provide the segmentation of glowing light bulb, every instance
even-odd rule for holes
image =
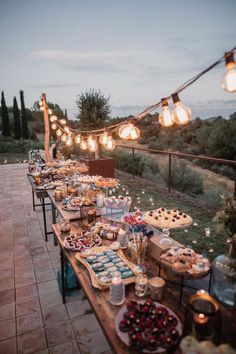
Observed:
[[[62,119],[64,118],[60,119],[59,123],[60,121],[60,124],[65,125],[66,125],[67,122],[66,119]]]
[[[176,124],[183,125],[187,124],[191,119],[192,115],[191,109],[187,106],[185,105],[181,102],[177,93],[176,93],[172,95],[172,97],[174,105],[173,113],[174,117],[174,121]]]
[[[229,52],[225,54],[225,65],[227,70],[226,71],[221,80],[221,87],[228,92],[236,92],[236,66],[234,58],[233,52]]]
[[[63,130],[59,129],[57,130],[56,131],[56,135],[60,137],[62,135],[62,131]]]
[[[95,140],[93,136],[91,135],[89,135],[87,139],[87,143],[90,144]]]
[[[53,115],[50,117],[50,122],[54,122],[57,121],[57,116]]]
[[[129,123],[121,126],[118,132],[119,136],[123,139],[128,140],[128,139],[133,140],[138,139],[139,135],[140,137],[140,132],[138,128],[133,125],[133,123]]]
[[[66,145],[68,146],[71,146],[73,142],[72,138],[70,135],[66,141]]]
[[[70,132],[70,128],[67,126],[65,126],[64,129],[65,132],[68,133]]]
[[[89,150],[92,152],[96,152],[98,149],[98,145],[96,141],[97,140],[93,140],[88,144],[89,146]]]
[[[57,128],[57,124],[56,123],[52,123],[51,125],[51,129],[56,130]]]
[[[75,143],[80,144],[81,140],[81,136],[79,133],[75,138]]]
[[[43,101],[41,100],[38,102],[39,106],[43,106]]]
[[[48,114],[51,115],[53,114],[52,108],[51,110],[50,107],[48,110]]]
[[[174,116],[172,112],[170,111],[167,100],[164,98],[160,101],[162,101],[162,109],[159,115],[159,121],[161,125],[165,127],[169,127],[173,125],[174,121]]]
[[[99,141],[102,145],[106,145],[108,140],[108,138],[109,136],[107,131],[104,131],[101,136],[100,135]]]
[[[83,150],[87,150],[88,146],[87,141],[86,143],[85,139],[82,139],[81,143],[80,144],[80,148]]]
[[[61,137],[61,141],[64,142],[67,140],[67,135],[66,134],[62,134]]]
[[[113,136],[108,136],[108,138],[107,142],[104,146],[106,150],[114,150],[114,149],[116,145],[115,140],[111,137]]]
[[[41,112],[42,111],[44,111],[44,106],[42,104],[40,107]]]

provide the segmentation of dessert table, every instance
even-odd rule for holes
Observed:
[[[58,241],[60,247],[61,263],[62,287],[62,299],[64,304],[66,301],[65,295],[64,274],[65,257],[68,260],[72,267],[80,284],[83,289],[92,308],[113,352],[119,354],[137,353],[137,349],[133,349],[126,346],[117,336],[115,328],[115,319],[116,315],[120,309],[120,306],[114,306],[109,301],[109,291],[100,291],[92,286],[89,274],[84,266],[77,261],[75,257],[76,252],[70,251],[64,248],[63,243],[64,236],[61,235],[59,224],[54,224],[52,227],[54,234]],[[175,298],[170,292],[166,292],[163,300],[163,304],[173,309],[183,324],[184,311]],[[126,298],[125,302],[135,298],[136,300],[140,299],[134,295],[134,285],[132,284],[126,286]],[[154,264],[150,258],[147,262],[147,269],[150,263],[150,271],[158,273],[158,267]],[[71,232],[78,232],[80,226],[80,222],[71,223]],[[170,353],[179,354],[180,352],[178,348],[174,348]]]

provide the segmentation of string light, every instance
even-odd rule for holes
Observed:
[[[167,99],[166,98],[162,98],[164,99],[161,99],[162,109],[159,115],[159,121],[161,125],[165,127],[169,127],[173,125],[174,121],[174,116],[172,112],[171,112],[169,108]]]
[[[50,117],[50,122],[52,122],[52,123],[56,121],[57,121],[57,116],[53,115]]]
[[[97,140],[91,140],[89,144],[88,142],[89,151],[92,152],[96,152],[98,149],[98,145],[96,141]]]
[[[64,142],[66,141],[67,137],[67,135],[66,134],[62,134],[61,137],[61,141]]]
[[[62,118],[62,120],[61,118],[59,122],[61,123],[59,124],[66,125],[67,122],[66,119]]]
[[[73,142],[73,140],[71,136],[68,136],[67,141],[66,139],[66,144],[67,146],[71,146]]]
[[[174,105],[173,113],[174,117],[174,122],[179,125],[184,125],[188,123],[191,119],[192,115],[191,109],[187,106],[185,105],[181,102],[177,93],[174,93],[172,96],[173,101]]]
[[[119,128],[119,129],[118,133],[121,138],[127,140],[135,140],[139,138],[140,134],[140,130],[136,127],[135,127],[133,123],[128,123],[123,125]]]
[[[57,128],[57,124],[56,123],[52,123],[51,125],[51,129],[56,130]]]
[[[50,115],[54,114],[53,113],[52,109],[48,108],[48,114]]]
[[[106,150],[110,150],[108,151],[114,150],[114,149],[116,145],[115,141],[112,137],[111,134],[109,137],[108,135],[108,138],[107,142],[104,146]]]
[[[43,106],[43,101],[41,99],[38,103],[40,107]]]
[[[226,71],[222,78],[221,83],[221,87],[225,90],[229,92],[236,92],[236,67],[233,52],[229,52],[225,54],[225,65],[227,70]]]
[[[80,147],[82,150],[87,150],[88,146],[88,145],[84,138],[81,140]]]
[[[109,137],[108,131],[105,130],[101,136],[100,135],[99,141],[102,145],[106,145]]]
[[[56,135],[60,137],[62,135],[62,131],[63,130],[59,129],[57,130],[56,131]]]
[[[81,135],[79,134],[77,135],[76,135],[75,139],[75,143],[80,144],[81,140]]]
[[[70,133],[70,129],[67,125],[66,127],[65,125],[64,130],[66,133]]]

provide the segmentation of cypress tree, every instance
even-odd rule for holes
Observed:
[[[27,113],[25,108],[24,97],[24,93],[21,89],[20,93],[21,109],[21,122],[22,132],[22,136],[24,139],[28,139],[29,137],[28,122],[27,117]]]
[[[1,97],[1,106],[2,124],[2,135],[5,136],[10,136],[11,134],[10,123],[8,111],[5,100],[4,93],[2,90]]]
[[[18,107],[17,101],[15,96],[14,98],[13,101],[13,111],[14,127],[14,133],[15,139],[20,139],[21,137],[21,130],[20,113]]]
[[[66,120],[68,120],[67,109],[65,109],[64,116]]]

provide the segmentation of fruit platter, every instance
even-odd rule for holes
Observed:
[[[138,352],[149,353],[164,353],[172,347],[177,345],[182,335],[182,325],[179,319],[171,309],[150,299],[143,301],[137,301],[133,300],[124,305],[117,314],[115,321],[116,332],[121,341],[133,350],[137,350]]]
[[[86,267],[90,275],[91,281],[93,286],[101,290],[107,290],[110,286],[113,272],[119,271],[124,282],[124,284],[129,284],[134,282],[134,276],[139,272],[139,268],[129,261],[124,255],[122,250],[114,251],[112,247],[104,246],[99,247],[93,247],[89,252],[76,253],[75,258]]]
[[[96,234],[91,233],[87,231],[81,231],[81,233],[73,234],[66,236],[63,242],[64,247],[69,250],[76,251],[84,251],[88,249],[90,249],[94,246],[99,246],[103,243],[102,242],[101,238]]]

